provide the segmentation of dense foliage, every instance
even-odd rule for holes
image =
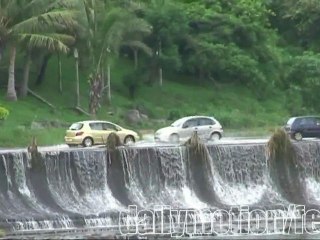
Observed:
[[[5,108],[0,106],[0,120],[4,120],[8,117],[9,113],[9,111]]]
[[[91,76],[104,81],[100,92],[91,94],[107,94],[109,104],[111,100],[112,82],[110,76],[115,58],[129,58],[132,62],[132,72],[124,74],[123,81],[131,98],[135,97],[140,84],[162,84],[162,71],[175,75],[187,76],[192,84],[212,83],[213,92],[217,84],[231,83],[246,86],[254,92],[260,101],[272,97],[275,89],[283,91],[286,96],[288,109],[293,114],[300,114],[313,111],[320,112],[320,107],[317,101],[317,95],[320,89],[319,31],[317,27],[320,19],[320,5],[317,0],[143,0],[81,0],[73,1],[59,0],[33,1],[27,4],[19,0],[1,0],[0,8],[0,64],[6,60],[8,72],[8,99],[16,100],[14,76],[15,50],[23,52],[28,60],[24,62],[24,79],[28,79],[30,64],[38,65],[39,73],[45,70],[45,60],[53,54],[68,53],[70,49],[79,49],[79,53],[82,57],[80,66],[87,69]],[[5,52],[11,50],[7,58],[2,58]],[[28,84],[28,80],[24,80],[24,85]],[[40,48],[43,53],[39,54]]]

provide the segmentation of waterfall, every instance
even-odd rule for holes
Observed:
[[[293,150],[297,160],[297,174],[289,174],[285,184],[279,184],[281,171],[274,172],[269,163],[270,159],[267,153],[267,146],[261,143],[253,144],[211,144],[206,146],[206,151],[202,157],[197,157],[185,146],[120,147],[114,152],[109,152],[104,149],[91,149],[44,151],[40,152],[37,166],[31,160],[31,156],[25,151],[0,151],[0,228],[4,228],[11,232],[58,229],[70,230],[77,228],[115,227],[119,222],[119,213],[128,211],[128,206],[133,205],[139,209],[150,210],[157,206],[169,206],[174,209],[228,209],[233,206],[245,205],[251,207],[257,206],[269,209],[279,205],[295,203],[294,199],[287,197],[282,191],[285,186],[291,187],[291,182],[297,182],[300,189],[296,189],[291,193],[304,197],[300,203],[310,206],[318,206],[320,202],[320,142],[303,142],[294,144]]]

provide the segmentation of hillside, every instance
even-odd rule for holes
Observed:
[[[257,100],[256,94],[245,87],[227,84],[208,83],[200,85],[193,84],[189,76],[169,76],[176,81],[169,81],[164,72],[164,87],[160,88],[157,84],[150,86],[143,84],[139,87],[135,99],[129,98],[127,89],[123,83],[122,78],[131,66],[131,62],[120,61],[116,63],[112,71],[112,105],[107,107],[105,100],[98,114],[97,118],[113,121],[121,125],[139,130],[147,129],[152,130],[164,126],[177,118],[188,115],[204,114],[214,116],[221,122],[226,132],[256,131],[268,133],[273,127],[282,125],[289,115],[285,105],[285,97],[280,92],[275,93],[273,97],[262,101]],[[32,136],[37,136],[40,145],[57,144],[62,143],[65,129],[71,122],[87,119],[86,115],[75,112],[72,108],[75,102],[75,81],[72,80],[75,76],[73,59],[63,58],[63,93],[59,91],[58,82],[57,59],[53,57],[49,63],[44,84],[37,86],[33,83],[36,76],[35,72],[31,75],[30,84],[31,89],[54,105],[56,109],[54,110],[31,95],[16,102],[9,102],[5,100],[5,88],[1,88],[0,105],[6,107],[10,112],[9,118],[1,123],[0,147],[24,146],[28,145]],[[127,123],[124,117],[127,110],[135,108],[140,109],[149,117],[149,121],[134,125]],[[87,79],[88,73],[82,71],[80,75],[81,104],[84,110],[88,110],[88,83]],[[2,72],[1,85],[5,87],[5,72]],[[38,130],[37,123],[43,124],[46,128]],[[19,73],[16,81],[19,83]]]
[[[276,1],[177,0],[155,1],[128,0],[122,1],[75,1],[71,4],[66,0],[48,0],[50,7],[37,1],[5,1],[0,5],[3,17],[0,34],[0,105],[11,112],[6,121],[0,120],[0,146],[24,146],[29,143],[32,135],[36,135],[40,145],[62,143],[65,130],[72,122],[87,119],[88,115],[80,114],[74,110],[77,100],[85,111],[89,111],[89,93],[96,99],[100,97],[103,86],[99,86],[93,94],[89,80],[90,72],[96,81],[111,71],[112,102],[108,104],[105,91],[96,118],[109,120],[130,128],[152,131],[186,115],[202,114],[216,117],[222,124],[227,135],[267,135],[274,127],[282,125],[291,115],[319,114],[320,108],[318,103],[320,63],[318,32],[314,31],[319,19],[320,8],[318,2],[301,1],[297,4],[290,0]],[[138,109],[147,121],[137,123],[127,122],[125,115],[131,109]],[[79,59],[80,99],[76,97],[76,59]],[[52,104],[52,108],[27,93],[28,88]],[[163,87],[158,83],[163,72]],[[90,109],[94,113],[98,100]],[[62,59],[59,65],[58,55]]]

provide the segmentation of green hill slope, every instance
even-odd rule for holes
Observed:
[[[189,76],[172,76],[168,77],[164,71],[164,81],[162,89],[156,83],[152,86],[141,85],[137,91],[136,99],[128,98],[128,91],[121,78],[133,67],[131,62],[122,61],[114,66],[111,73],[112,83],[112,105],[108,106],[103,102],[97,118],[116,122],[121,125],[139,130],[144,129],[154,129],[161,127],[177,118],[187,115],[197,115],[202,114],[214,116],[219,120],[227,132],[233,129],[248,131],[252,129],[258,129],[262,132],[268,132],[271,127],[282,125],[289,115],[285,105],[285,96],[276,92],[272,98],[261,101],[257,100],[255,93],[242,86],[215,84],[198,85],[192,84]],[[88,119],[88,116],[75,112],[72,108],[75,102],[75,75],[73,59],[63,59],[62,77],[63,81],[63,93],[59,92],[58,73],[58,61],[53,56],[49,63],[45,80],[41,86],[35,86],[34,81],[37,75],[33,72],[30,77],[30,88],[55,106],[55,110],[30,95],[16,102],[9,102],[5,100],[5,92],[6,76],[4,71],[1,75],[0,106],[6,107],[10,112],[9,117],[0,123],[0,147],[27,146],[30,142],[32,136],[36,136],[40,145],[56,144],[63,143],[64,131],[69,124],[75,121]],[[124,115],[127,110],[137,107],[141,109],[148,115],[150,120],[141,124],[132,126],[125,121]],[[81,70],[80,74],[81,104],[84,109],[88,110],[89,86],[87,79],[88,72]],[[38,123],[42,123],[45,127],[44,129],[39,128]],[[17,84],[22,77],[17,73]]]

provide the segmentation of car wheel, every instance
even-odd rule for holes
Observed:
[[[124,140],[124,144],[128,144],[136,142],[135,141],[135,140],[133,136],[126,136]]]
[[[179,135],[177,134],[171,134],[169,138],[170,142],[174,143],[178,143],[179,141]]]
[[[294,139],[298,141],[301,141],[302,139],[303,138],[301,133],[300,132],[296,132],[294,135]]]
[[[211,134],[210,139],[212,141],[216,141],[221,139],[221,135],[219,133],[215,132]]]
[[[87,137],[83,140],[83,144],[81,144],[85,147],[91,147],[93,144],[93,139],[91,137]]]

